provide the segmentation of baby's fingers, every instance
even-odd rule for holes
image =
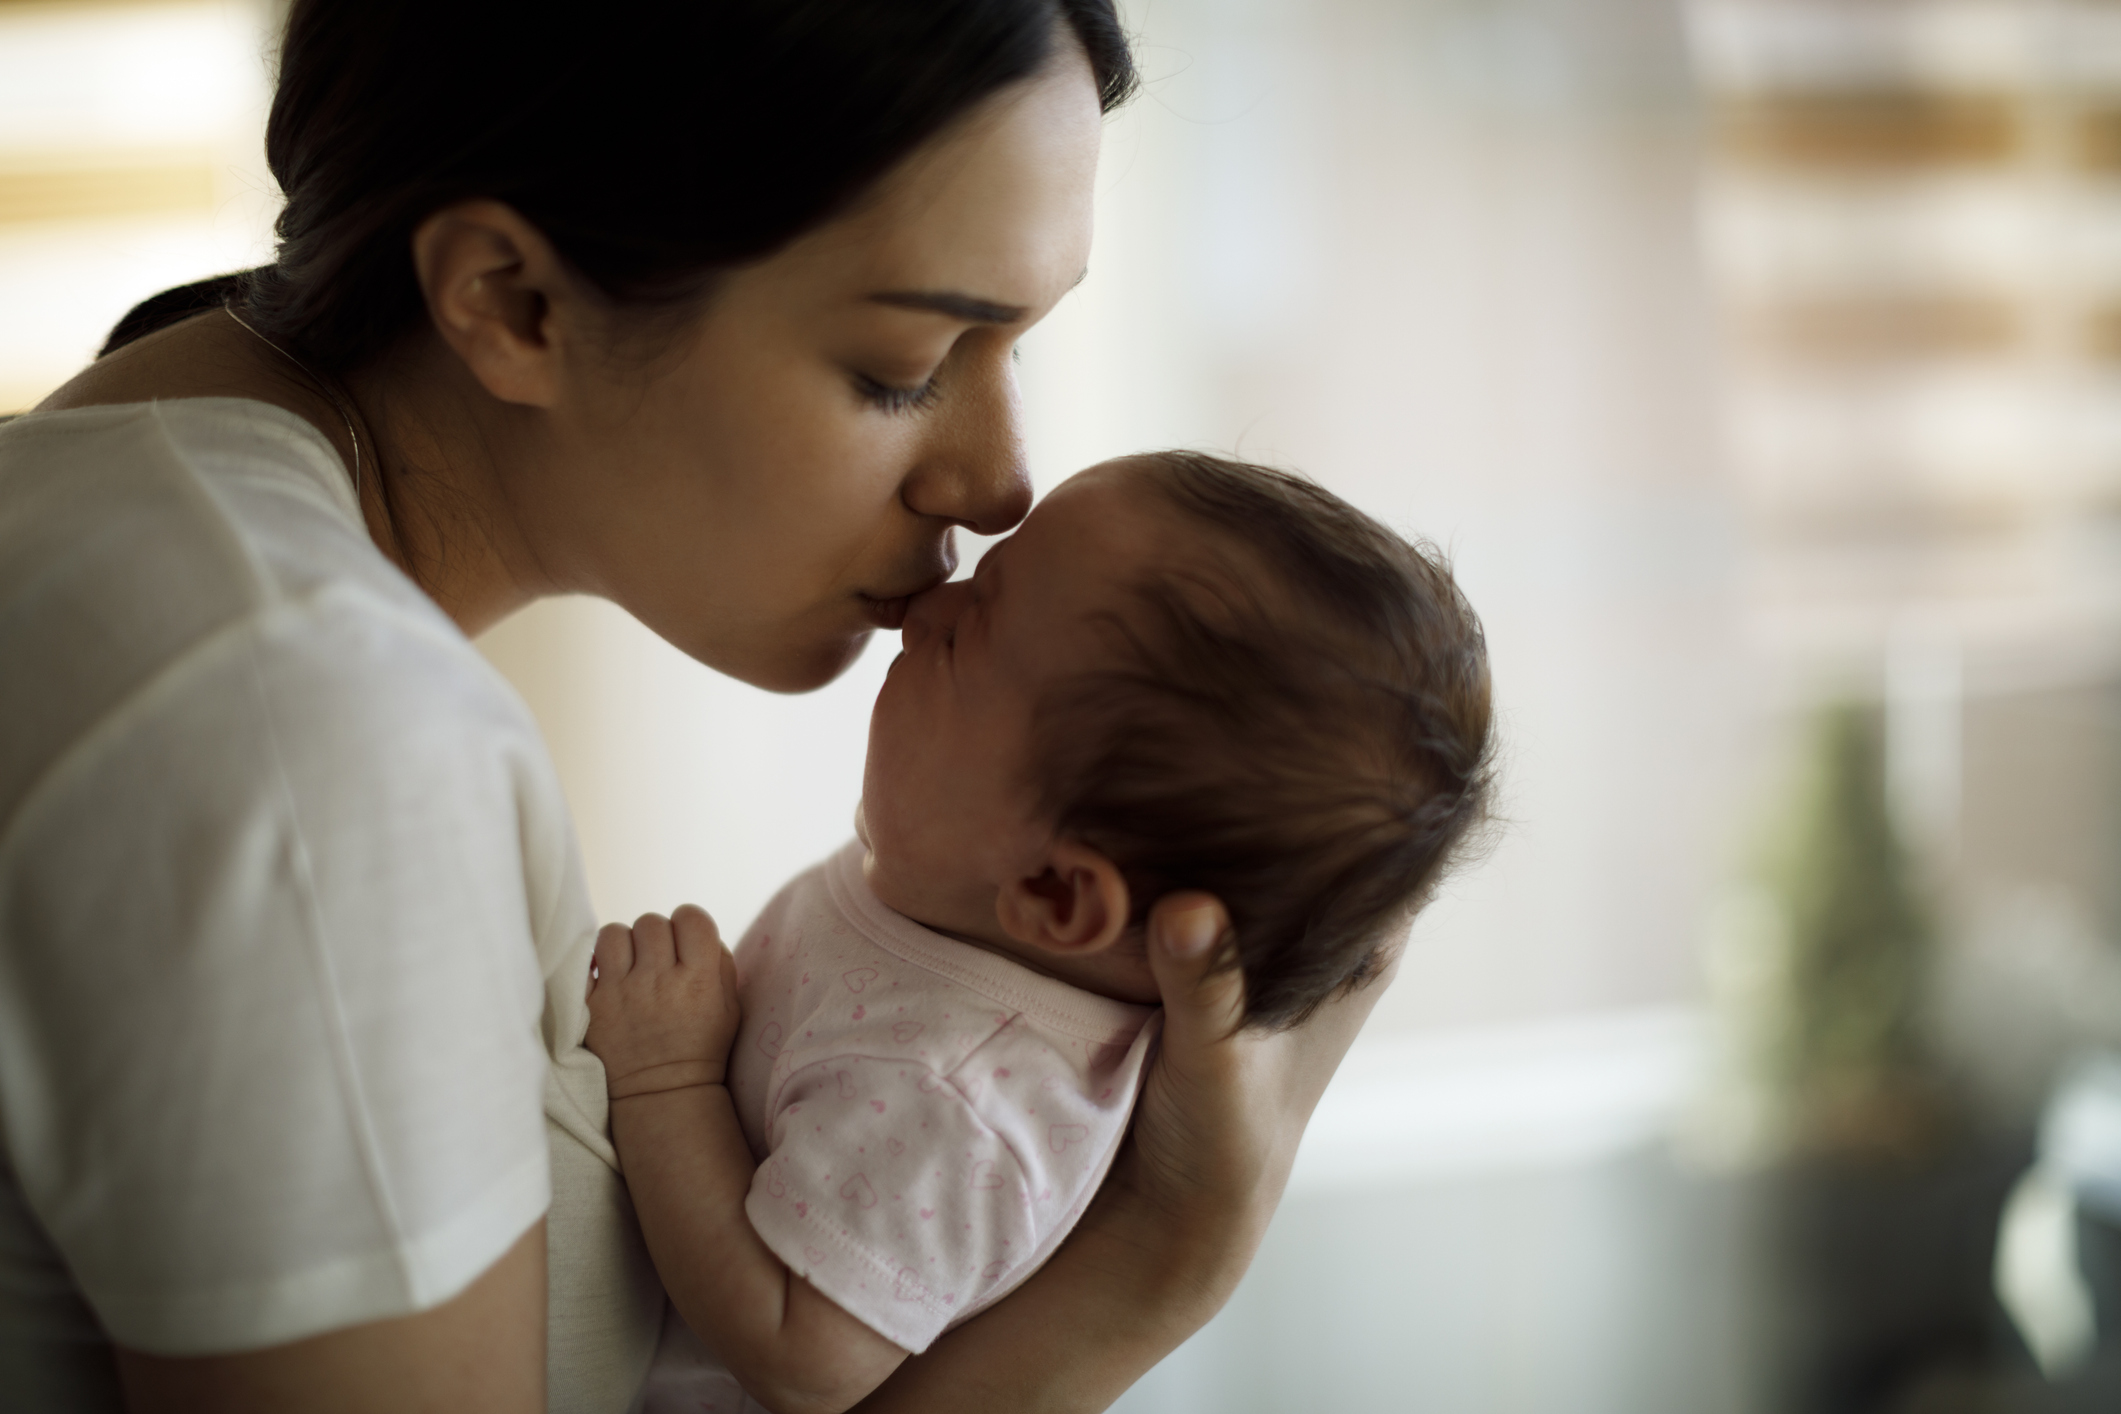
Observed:
[[[687,967],[705,967],[719,976],[720,968],[719,955],[725,952],[717,927],[710,915],[697,905],[687,904],[679,907],[670,918],[670,926],[674,934],[676,959]]]
[[[593,954],[591,974],[593,989],[596,982],[604,980],[616,981],[630,973],[634,960],[634,944],[632,930],[622,923],[605,924],[599,931]]]
[[[652,974],[669,969],[676,963],[677,953],[671,920],[659,914],[649,913],[640,916],[632,926],[633,968]]]

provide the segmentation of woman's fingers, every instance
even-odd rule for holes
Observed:
[[[1227,914],[1216,900],[1204,894],[1183,894],[1162,901],[1151,914],[1149,957],[1166,1007],[1161,1053],[1138,1105],[1135,1138],[1147,1182],[1164,1190],[1154,1195],[1169,1211],[1182,1212],[1203,1203],[1250,1203],[1261,1227],[1277,1201],[1305,1127],[1319,1099],[1397,964],[1397,952],[1381,976],[1353,993],[1326,1002],[1301,1026],[1273,1032],[1240,1030],[1246,1004],[1242,972],[1234,966],[1217,967],[1231,941]]]
[[[1245,999],[1242,971],[1233,966],[1215,966],[1227,947],[1229,917],[1219,900],[1205,893],[1183,892],[1165,896],[1152,909],[1148,924],[1150,965],[1165,1007],[1164,1047],[1181,1052],[1230,1037],[1243,1019]]]
[[[720,967],[715,955],[725,951],[713,918],[697,905],[687,904],[679,907],[671,916],[670,924],[674,934],[676,955],[679,962],[688,966]]]
[[[1230,933],[1227,911],[1210,895],[1190,892],[1161,899],[1150,916],[1148,955],[1165,1007],[1159,1052],[1137,1105],[1135,1142],[1151,1198],[1174,1217],[1221,1208],[1235,1195],[1250,1194],[1262,1169],[1260,1151],[1271,1145],[1256,1132],[1262,1123],[1271,1125],[1277,1096],[1259,1093],[1247,1080],[1259,1038],[1239,1030],[1245,1008],[1243,973],[1233,966],[1215,966],[1228,952]]]

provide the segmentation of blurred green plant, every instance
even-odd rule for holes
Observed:
[[[1925,1147],[1939,1120],[1934,1083],[1920,1032],[1921,1010],[1936,938],[1934,915],[1926,903],[1916,862],[1900,838],[1888,800],[1883,725],[1878,710],[1842,703],[1821,713],[1809,772],[1765,883],[1780,905],[1786,942],[1786,1011],[1769,1071],[1787,1092],[1795,1141],[1802,1147],[1896,1151]]]
[[[1903,842],[1888,800],[1883,716],[1876,707],[1843,702],[1819,713],[1794,790],[1751,884],[1732,898],[1717,922],[1708,963],[1726,1042],[1725,1072],[1704,1137],[1712,1153],[1753,1161],[1800,1153],[1915,1158],[1933,1151],[1949,1129],[1945,1090],[1922,1035],[1922,1018],[1938,931],[1920,863]]]

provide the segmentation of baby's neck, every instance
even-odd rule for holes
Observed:
[[[936,933],[1007,958],[1041,974],[1109,999],[1145,1005],[1160,1004],[1139,938],[1129,937],[1105,951],[1088,955],[1059,953],[1024,944],[995,928],[990,936],[980,936],[915,918],[915,922]]]
[[[1131,929],[1116,942],[1090,953],[1046,948],[1015,938],[1002,927],[998,907],[999,891],[990,885],[955,879],[951,887],[920,891],[907,897],[876,875],[874,855],[864,858],[863,873],[879,902],[933,932],[1015,961],[1039,973],[1100,996],[1141,1005],[1159,1005],[1161,999],[1148,965],[1140,929]]]

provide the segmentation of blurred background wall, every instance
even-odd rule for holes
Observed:
[[[279,202],[262,153],[275,8],[268,0],[149,0],[140,4],[0,2],[0,411],[19,411],[34,404],[92,355],[113,322],[146,292],[270,259],[270,224]]]
[[[1143,446],[1194,445],[1298,467],[1392,524],[1448,548],[1492,638],[1504,741],[1503,833],[1421,918],[1404,968],[1308,1137],[1288,1204],[1232,1308],[1127,1398],[1127,1410],[1673,1411],[2113,1407],[2083,1338],[2047,1380],[1991,1289],[2005,1197],[2036,1154],[2035,1123],[2072,1057],[2121,1038],[2115,678],[2121,571],[2121,7],[2005,0],[1130,0],[1147,86],[1108,129],[1091,277],[1023,344],[1022,378],[1037,486]],[[273,189],[258,157],[273,7],[240,1],[0,3],[0,408],[26,408],[90,354],[118,313],[160,287],[267,258]],[[481,641],[543,722],[576,814],[598,909],[613,919],[700,901],[734,934],[788,875],[844,839],[856,799],[866,713],[892,642],[817,695],[776,698],[714,677],[600,602],[541,603]],[[2047,1285],[2082,1302],[2066,1263]]]

